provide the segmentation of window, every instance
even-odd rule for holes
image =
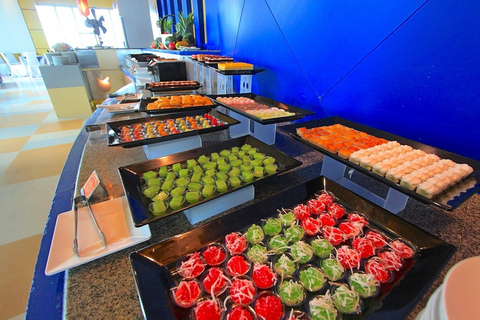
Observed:
[[[51,47],[56,43],[61,42],[69,44],[72,48],[81,48],[92,47],[98,45],[97,37],[93,32],[94,29],[86,26],[86,18],[81,15],[77,7],[40,5],[36,7],[49,47]],[[111,46],[117,48],[125,48],[125,42],[123,29],[119,15],[117,10],[101,9],[95,9],[96,18],[104,17],[103,26],[107,29],[107,33],[100,32],[100,36],[104,46]],[[94,19],[91,12],[88,19]]]

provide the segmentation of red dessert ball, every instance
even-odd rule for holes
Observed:
[[[384,283],[388,282],[391,278],[391,273],[386,267],[377,257],[373,257],[366,262],[365,267],[365,272],[373,275],[376,279],[382,283]]]
[[[203,260],[201,258],[199,253],[195,251],[195,253],[188,255],[181,263],[179,269],[179,274],[183,277],[187,279],[191,279],[197,277],[203,272],[205,268],[205,264]]]
[[[331,216],[329,214],[325,213],[326,214],[321,214],[320,213],[319,218],[322,224],[322,226],[335,226],[336,222],[336,219],[335,219]]]
[[[229,320],[253,320],[254,318],[251,311],[245,307],[241,306],[235,306],[227,315],[226,319]]]
[[[345,209],[340,205],[336,203],[333,203],[329,205],[327,211],[333,218],[338,219],[339,219],[344,216],[345,212]]]
[[[250,267],[250,264],[243,255],[237,255],[232,257],[228,260],[226,267],[227,272],[232,276],[239,276],[244,275],[248,272]]]
[[[215,245],[208,245],[202,253],[204,259],[207,264],[211,266],[215,266],[219,265],[225,261],[226,257],[226,252],[221,246]]]
[[[232,281],[229,291],[229,295],[231,300],[234,304],[243,305],[247,305],[251,303],[256,293],[256,289],[252,281],[245,279],[236,279]]]
[[[239,233],[234,232],[229,234],[225,236],[225,245],[230,253],[231,254],[239,254],[245,251],[247,247],[247,242],[245,237]]]
[[[218,300],[212,300],[208,299],[210,300],[206,300],[199,302],[198,302],[193,311],[195,320],[220,320],[222,317],[222,308]]]
[[[308,201],[307,205],[309,208],[311,213],[317,215],[325,211],[326,207],[325,203],[317,199],[312,199]]]
[[[363,258],[368,258],[374,255],[375,253],[375,248],[373,244],[369,239],[363,238],[355,238],[352,243],[352,247],[360,253],[362,259]]]
[[[294,214],[295,214],[297,219],[299,220],[303,220],[310,216],[310,210],[308,206],[304,204],[299,204],[301,205],[297,205],[293,210]]]
[[[319,234],[321,230],[321,225],[322,227],[321,221],[312,217],[307,217],[306,219],[302,220],[301,225],[304,230],[306,234],[311,236]]]
[[[173,293],[174,301],[181,307],[185,308],[189,308],[195,304],[201,294],[201,289],[197,281],[193,280],[189,280],[185,281],[181,281],[177,287],[173,289]]]
[[[327,227],[324,227],[322,233],[325,239],[327,239],[333,246],[337,246],[345,240],[345,235],[340,229],[333,227],[329,226],[325,226]]]
[[[362,232],[362,228],[361,224],[357,224],[352,222],[346,221],[340,223],[338,227],[345,235],[347,239],[352,239],[356,237]]]
[[[348,215],[348,221],[358,223],[360,223],[362,226],[363,227],[367,226],[369,222],[367,220],[365,217],[357,213],[353,212],[349,214]]]
[[[386,244],[387,242],[384,236],[377,232],[373,231],[368,231],[366,234],[365,238],[371,240],[375,248],[383,248]]]
[[[321,193],[316,196],[317,200],[318,200],[324,204],[327,205],[331,204],[333,201],[333,197],[328,193],[324,192],[322,193]]]
[[[280,320],[282,317],[284,312],[283,305],[280,299],[273,295],[265,295],[258,298],[255,303],[254,308],[256,312],[259,319],[266,320]]]
[[[252,279],[257,287],[260,289],[268,289],[274,286],[277,280],[277,275],[271,268],[266,265],[254,265],[252,273]]]
[[[202,283],[204,290],[210,294],[216,295],[222,292],[226,287],[228,283],[227,282],[226,277],[222,269],[216,267],[209,269],[203,278]]]
[[[346,245],[344,245],[337,250],[337,259],[344,268],[349,269],[359,268],[361,257],[359,253],[355,250]]]
[[[402,259],[393,251],[389,250],[385,250],[387,251],[379,252],[378,256],[386,266],[387,270],[393,271],[397,271],[401,269],[403,265]]]
[[[390,242],[389,246],[400,258],[404,259],[408,259],[414,256],[415,253],[413,249],[409,246],[400,240],[396,240],[391,242]]]

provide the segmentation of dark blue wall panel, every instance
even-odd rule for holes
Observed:
[[[252,63],[268,70],[254,77],[253,92],[278,100],[316,111],[318,117],[337,115],[441,148],[480,160],[480,148],[476,142],[480,133],[480,62],[480,1],[435,0],[347,1],[326,0],[310,1],[276,0],[206,0],[208,35],[212,34],[207,45],[220,47],[223,54]],[[215,7],[211,15],[209,9]]]

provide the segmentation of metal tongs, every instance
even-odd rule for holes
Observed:
[[[85,206],[87,206],[89,214],[93,221],[96,229],[100,238],[102,244],[102,248],[106,247],[105,235],[100,228],[91,208],[88,198],[82,194],[74,199],[74,238],[72,246],[74,254],[78,257],[79,256],[78,241],[77,233],[78,229],[78,204],[82,204]]]

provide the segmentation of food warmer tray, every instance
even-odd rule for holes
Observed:
[[[300,119],[306,116],[315,114],[315,112],[309,111],[286,104],[255,94],[251,93],[240,93],[236,94],[231,94],[209,95],[206,96],[214,99],[216,103],[226,108],[242,115],[250,119],[262,124],[270,124]],[[222,103],[217,100],[215,100],[219,97],[244,97],[249,98],[260,104],[266,105],[270,107],[276,107],[291,112],[295,113],[295,115],[291,116],[273,118],[269,119],[261,119],[245,112],[230,106]]]
[[[258,181],[274,176],[280,173],[301,165],[301,162],[256,139],[251,136],[243,136],[238,138],[220,142],[213,145],[198,148],[178,153],[168,156],[154,159],[118,168],[124,191],[130,206],[135,226],[139,227],[152,222],[212,200],[240,189],[253,184]],[[197,203],[186,206],[178,210],[168,212],[162,216],[155,216],[149,212],[148,207],[151,201],[142,194],[141,185],[142,174],[147,171],[155,169],[165,165],[170,165],[176,163],[183,162],[189,159],[196,159],[202,155],[210,154],[214,152],[219,152],[224,149],[229,149],[233,147],[240,147],[245,144],[248,144],[255,148],[258,148],[259,152],[263,153],[267,156],[271,156],[275,158],[278,169],[276,173],[255,179],[251,182],[243,184],[239,187],[232,189],[207,199],[202,200]]]
[[[147,110],[147,105],[152,102],[154,102],[158,99],[150,98],[145,98],[147,99],[142,99],[140,100],[140,104],[139,111],[144,112],[150,114],[159,114],[177,112],[189,110],[196,110],[216,107],[216,101],[212,101],[212,105],[197,106],[187,107],[183,107],[171,108],[163,109]]]
[[[149,83],[146,83],[145,88],[150,91],[152,92],[156,92],[175,91],[179,91],[196,90],[203,86],[201,85],[197,80],[196,85],[190,86],[173,86],[155,87],[151,88],[149,87]]]
[[[480,190],[480,162],[475,160],[412,140],[364,125],[338,117],[327,118],[292,124],[279,127],[279,129],[287,133],[297,140],[302,142],[319,151],[369,176],[374,178],[391,187],[411,197],[424,203],[435,205],[443,209],[451,211],[459,206],[470,197]],[[367,133],[371,135],[391,141],[397,141],[402,144],[409,145],[415,149],[420,149],[426,152],[435,154],[442,159],[450,159],[457,163],[465,163],[471,166],[475,170],[468,177],[431,199],[427,198],[396,183],[376,174],[337,155],[306,141],[296,134],[296,129],[303,127],[309,128],[332,125],[334,124],[341,124]]]
[[[198,250],[210,243],[220,241],[226,234],[243,229],[261,219],[276,215],[278,207],[288,208],[311,197],[320,190],[327,190],[333,193],[339,203],[345,206],[348,211],[355,210],[363,213],[374,227],[390,237],[395,238],[401,237],[415,245],[419,251],[416,259],[401,281],[397,282],[385,298],[376,304],[377,309],[363,318],[357,315],[348,315],[344,319],[393,320],[405,319],[427,291],[456,250],[454,246],[447,243],[422,230],[332,181],[321,176],[306,183],[289,189],[253,205],[241,209],[234,213],[222,217],[204,225],[130,254],[130,261],[141,305],[146,319],[189,319],[170,299],[169,290],[174,284],[168,269],[172,267],[174,262],[185,255]]]
[[[239,121],[214,110],[210,110],[208,109],[199,109],[191,111],[178,112],[173,114],[169,114],[144,118],[140,118],[128,120],[111,122],[106,123],[107,138],[108,146],[112,146],[133,147],[141,145],[163,142],[171,140],[184,138],[189,136],[223,130],[227,129],[230,126],[239,123]],[[189,116],[193,117],[207,113],[226,123],[224,125],[213,127],[194,130],[175,134],[152,138],[148,138],[136,141],[126,142],[120,141],[118,134],[122,126],[151,122],[160,120],[180,118]]]

